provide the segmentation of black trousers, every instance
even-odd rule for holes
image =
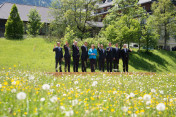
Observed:
[[[87,60],[82,59],[81,61],[82,65],[82,72],[86,72],[86,70]]]
[[[123,72],[128,72],[128,58],[124,58],[123,60],[122,58],[123,64]]]
[[[55,63],[56,61],[55,65],[55,69],[57,73],[58,71],[58,62],[59,64],[59,68],[61,73],[62,71],[61,65],[62,67],[61,63],[62,65],[62,59],[56,59]]]
[[[69,57],[67,58],[65,58],[65,72],[67,72],[67,66],[68,68],[68,72],[70,72],[70,64],[71,58]]]
[[[91,71],[91,72],[95,72],[95,67],[96,59],[90,59]]]
[[[120,70],[119,69],[119,58],[115,58],[114,63],[114,69]]]
[[[73,70],[74,72],[78,72],[79,62],[79,58],[75,57],[73,59]]]
[[[99,59],[99,70],[104,72],[104,69],[105,59]]]
[[[112,59],[110,59],[108,60],[107,58],[107,72],[112,72]]]

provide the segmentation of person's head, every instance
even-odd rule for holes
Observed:
[[[93,43],[91,46],[92,49],[95,49],[95,47]]]
[[[116,43],[115,46],[118,47],[118,43]]]
[[[84,44],[87,48],[88,43],[86,42]]]
[[[57,46],[60,47],[60,42],[57,42]]]
[[[124,43],[123,48],[126,48],[128,46],[125,44]]]
[[[75,46],[77,46],[77,41],[74,42]]]
[[[69,43],[66,43],[66,46],[69,47]]]
[[[113,46],[112,45],[110,41],[109,43],[109,47]]]
[[[103,44],[100,45],[101,49],[103,49]]]

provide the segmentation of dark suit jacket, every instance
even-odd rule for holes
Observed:
[[[79,47],[77,47],[74,45],[72,45],[73,54],[73,58],[78,58],[78,60],[80,55],[79,52]]]
[[[64,44],[65,55],[64,53],[64,58],[70,58],[71,56],[69,50],[69,48],[65,45]]]
[[[107,47],[106,50],[106,59],[108,60],[112,60],[113,58],[113,48],[111,47]]]
[[[125,51],[123,48],[121,51],[121,54],[122,60],[128,60],[129,58],[129,53],[131,52],[128,48],[126,52]]]
[[[55,47],[54,49],[53,47],[53,51],[55,51],[55,56],[56,60],[59,60],[63,58],[63,54],[61,46],[59,50],[59,47]]]
[[[88,58],[88,48],[87,51],[85,46],[81,46],[82,53],[81,56],[81,60],[87,60]]]
[[[106,52],[104,48],[103,50],[100,48],[97,49],[99,53],[99,60],[104,60],[106,57]],[[103,51],[104,49],[104,53]]]
[[[118,51],[116,48],[113,48],[113,58],[118,59],[120,59],[121,51],[118,47]]]

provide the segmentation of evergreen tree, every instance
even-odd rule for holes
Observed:
[[[5,37],[11,39],[19,39],[23,38],[24,29],[23,24],[23,22],[22,22],[18,12],[18,10],[15,4],[12,6],[12,7],[9,18],[8,19],[5,25]]]
[[[41,17],[36,9],[31,9],[29,15],[28,14],[29,20],[29,21],[27,25],[27,33],[30,35],[36,36],[38,33],[39,35],[39,33],[41,26]]]

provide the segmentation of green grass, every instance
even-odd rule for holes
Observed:
[[[4,68],[7,69],[11,66],[16,65],[18,69],[26,71],[26,70],[31,71],[53,72],[55,71],[55,54],[52,50],[54,45],[54,42],[50,43],[46,41],[41,37],[36,37],[38,38],[28,38],[20,41],[16,40],[15,41],[11,40],[7,40],[3,38],[0,39],[0,69]],[[130,62],[129,71],[132,72],[176,72],[176,54],[175,52],[171,52],[160,50],[155,50],[150,53],[141,52],[139,53],[135,50],[131,53],[130,58]],[[122,60],[120,60],[120,71],[122,71]],[[81,64],[78,66],[80,66],[79,70],[81,73]],[[62,68],[64,71],[64,62]],[[71,72],[73,69],[71,65],[71,67]],[[90,71],[90,69],[87,70]]]

